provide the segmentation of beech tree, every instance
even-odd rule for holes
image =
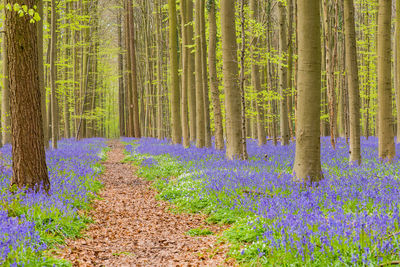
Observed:
[[[322,179],[322,173],[320,155],[320,112],[321,90],[321,49],[320,26],[320,9],[318,0],[298,0],[298,81],[298,82],[296,142],[296,149],[295,160],[293,170],[296,181],[317,182]]]
[[[237,47],[235,18],[235,0],[221,0],[221,24],[222,46],[223,72],[223,83],[225,95],[226,129],[226,155],[228,159],[240,158],[242,154],[241,107],[241,96],[239,88],[238,73]]]
[[[19,15],[13,8],[6,8],[5,13],[5,23],[9,72],[10,103],[11,117],[13,172],[11,184],[21,187],[26,186],[37,189],[42,185],[45,190],[49,190],[50,186],[45,156],[43,137],[43,129],[41,109],[41,90],[38,77],[39,77],[38,49],[37,44],[37,27],[35,23],[31,23],[32,18],[29,14]],[[15,3],[25,5],[31,10],[38,2],[34,0],[25,0],[21,1],[11,0],[7,2],[13,7]]]
[[[392,108],[391,101],[392,103],[391,72],[391,10],[392,12],[391,1],[379,0],[378,23],[378,103],[378,107],[379,111],[378,116],[378,129],[379,151],[379,158],[383,160],[392,160],[395,155],[394,135],[393,128]]]

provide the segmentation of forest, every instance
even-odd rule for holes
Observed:
[[[0,147],[0,266],[388,266],[400,263],[400,0],[2,0],[0,4],[0,88],[1,92]]]

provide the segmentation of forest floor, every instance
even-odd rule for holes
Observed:
[[[61,252],[61,257],[72,262],[74,266],[209,266],[234,265],[225,259],[228,248],[226,244],[217,244],[218,234],[225,230],[223,226],[206,224],[204,216],[196,214],[188,214],[171,212],[171,205],[167,202],[156,200],[157,193],[150,182],[135,175],[135,167],[128,162],[123,164],[124,154],[124,145],[117,141],[113,141],[109,143],[110,149],[107,159],[104,163],[105,169],[99,180],[105,185],[99,194],[99,199],[94,202],[93,209],[90,214],[94,221],[83,234],[83,238],[67,241]],[[200,236],[190,236],[185,233],[191,229],[206,228],[211,230],[216,235]]]

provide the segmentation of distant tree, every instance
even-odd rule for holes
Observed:
[[[48,176],[43,139],[43,130],[41,108],[41,91],[38,77],[39,75],[37,37],[37,31],[36,24],[31,22],[31,17],[26,14],[22,17],[12,9],[6,9],[5,13],[6,17],[5,22],[9,69],[10,99],[12,142],[13,174],[11,184],[21,187],[26,186],[37,189],[39,185],[43,185],[45,190],[49,190],[50,185]],[[12,6],[17,3],[32,8],[37,5],[37,1],[33,0],[11,0],[7,2]]]
[[[379,158],[383,160],[392,160],[395,155],[392,109],[391,64],[391,17],[392,5],[391,1],[383,0],[379,0],[378,21],[378,85],[378,124],[379,154]]]
[[[227,143],[226,146],[226,155],[228,159],[240,158],[242,155],[242,142],[241,119],[241,96],[239,88],[238,73],[237,47],[235,18],[235,0],[221,0],[221,24],[222,46],[223,72],[223,83],[225,94],[226,130]]]
[[[298,85],[297,108],[296,147],[295,160],[293,170],[296,180],[301,181],[318,182],[322,177],[322,173],[320,155],[320,112],[321,90],[321,46],[320,23],[320,0],[298,0]]]

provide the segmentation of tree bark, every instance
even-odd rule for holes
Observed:
[[[220,98],[218,76],[217,78],[216,59],[216,50],[217,36],[216,13],[215,0],[210,1],[209,20],[209,43],[208,58],[210,79],[211,93],[211,97],[213,108],[214,117],[215,133],[215,148],[218,150],[223,150],[224,148],[223,128],[221,107]]]
[[[20,17],[17,12],[10,10],[5,11],[6,36],[8,52],[10,96],[12,141],[13,174],[11,184],[20,187],[27,186],[31,188],[38,189],[40,185],[48,192],[50,185],[45,157],[45,153],[43,139],[43,129],[41,109],[41,94],[39,81],[37,35],[37,29],[35,24],[30,22],[30,17],[26,16]],[[37,4],[37,1],[31,0],[18,1],[19,5],[20,4],[26,5],[30,8]],[[9,2],[12,6],[17,2],[16,0],[10,0]]]
[[[133,13],[133,4],[128,0],[128,22],[129,38],[130,62],[131,66],[130,71],[132,82],[132,98],[133,118],[133,132],[135,138],[141,138],[141,133],[139,115],[138,90],[137,85],[136,63],[135,40],[134,28]]]
[[[50,71],[51,93],[51,97],[52,101],[51,102],[52,124],[52,147],[56,150],[59,137],[59,130],[58,111],[57,88],[56,82],[57,76],[56,62],[57,56],[57,46],[56,48],[57,40],[57,22],[55,0],[51,0],[51,23],[50,32],[51,36],[50,57]]]
[[[254,102],[255,102],[257,117],[257,137],[259,146],[266,144],[266,140],[264,112],[264,100],[262,94],[262,90],[259,72],[259,68],[258,63],[259,58],[256,53],[257,53],[259,39],[257,35],[255,27],[252,30],[252,35],[250,45],[250,51],[252,60],[251,69],[251,80],[253,89],[257,96]],[[250,0],[249,4],[250,12],[250,19],[253,20],[253,23],[257,23],[258,17],[258,9],[257,0]]]
[[[171,68],[170,71],[171,105],[171,113],[172,135],[172,142],[175,144],[180,144],[182,141],[182,131],[181,127],[180,106],[179,78],[178,73],[178,63],[177,44],[178,40],[177,31],[176,0],[168,0],[169,20],[169,52]]]
[[[188,54],[188,99],[189,119],[189,123],[190,141],[196,141],[196,123],[197,125],[196,118],[196,88],[195,65],[195,56],[193,52],[192,54],[192,49],[190,48],[190,52]],[[187,41],[189,47],[193,47],[194,45],[193,39],[194,35],[193,28],[193,11],[194,9],[193,4],[193,0],[189,0],[187,3],[187,12],[189,25],[187,25]]]
[[[383,160],[387,160],[391,161],[395,155],[394,135],[393,130],[392,105],[391,80],[391,5],[391,1],[379,0],[378,23],[378,41],[377,45],[378,49],[378,110],[379,108],[378,116],[379,158]]]
[[[359,83],[358,74],[357,55],[356,42],[355,23],[354,18],[355,14],[353,0],[344,0],[344,11],[345,35],[346,55],[346,71],[348,80],[349,100],[350,137],[350,162],[353,163],[361,164],[360,139],[360,104]]]
[[[195,13],[195,40],[196,45],[195,58],[195,62],[196,98],[196,147],[200,148],[205,146],[205,120],[204,101],[203,78],[203,73],[201,46],[201,0],[196,0]]]
[[[188,92],[188,88],[189,68],[188,70],[189,57],[188,38],[187,23],[189,22],[187,18],[187,0],[181,0],[181,21],[182,43],[182,71],[181,106],[182,133],[183,139],[183,147],[190,147],[189,129],[188,114],[188,98],[187,96]]]
[[[298,30],[299,34],[298,39],[298,89],[297,104],[296,151],[293,171],[296,180],[304,182],[317,182],[323,177],[322,173],[320,157],[320,111],[321,89],[321,50],[320,27],[320,9],[318,0],[298,0]]]
[[[241,120],[241,96],[239,88],[238,73],[237,50],[236,30],[235,19],[235,0],[221,0],[221,23],[222,45],[223,73],[223,82],[225,93],[226,125],[226,130],[227,142],[226,155],[228,159],[240,158],[242,155],[242,143]]]
[[[281,58],[283,58],[283,63],[282,61],[279,70],[280,86],[279,85],[281,99],[280,100],[280,120],[281,142],[282,145],[288,145],[290,136],[289,133],[289,122],[288,113],[287,96],[288,98],[287,90],[288,92],[287,83],[287,70],[286,66],[287,43],[286,7],[284,6],[282,2],[279,2],[279,14],[280,32],[279,45]]]

